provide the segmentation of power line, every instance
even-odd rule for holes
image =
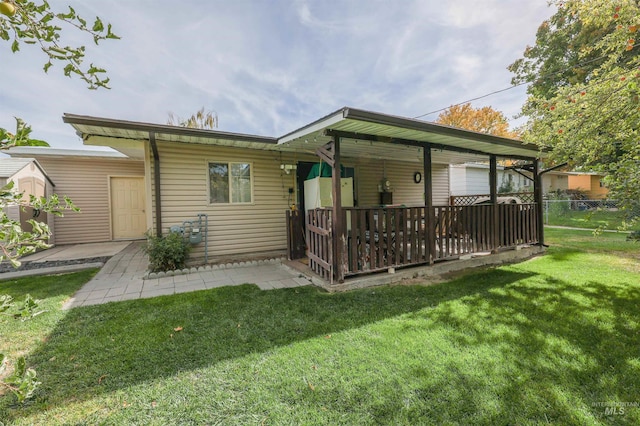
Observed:
[[[606,55],[597,58],[591,59],[557,71],[547,73],[532,81],[525,81],[509,86],[509,87],[493,91],[489,93],[464,101],[442,108],[413,117],[415,120],[432,114],[444,111],[452,107],[462,105],[500,93],[516,88],[520,86],[535,82],[551,76],[564,73],[576,67],[587,65],[593,62],[608,58],[610,56]],[[633,45],[634,48],[640,44],[640,43]]]
[[[523,82],[512,86],[491,92],[487,94],[477,97],[443,108],[436,110],[414,117],[412,117],[416,119],[439,112],[443,111],[453,106],[457,106],[481,99],[503,92],[507,91],[525,84],[527,84],[530,82]]]

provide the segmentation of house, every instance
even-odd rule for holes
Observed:
[[[135,164],[144,186],[144,225],[156,233],[183,232],[195,242],[193,257],[210,262],[231,258],[254,257],[286,252],[292,234],[300,234],[304,226],[309,263],[315,272],[330,282],[342,282],[345,277],[460,258],[479,251],[497,251],[532,245],[540,248],[544,241],[540,210],[542,197],[538,159],[542,156],[537,147],[509,139],[449,127],[412,119],[345,107],[281,137],[260,136],[67,114],[63,117],[81,136],[85,145],[111,147]],[[489,161],[491,204],[479,206],[449,206],[449,165]],[[497,158],[525,160],[534,177],[535,202],[516,205],[497,205]],[[329,164],[333,206],[304,211],[304,183],[316,163]],[[353,207],[341,207],[341,178],[348,175],[353,183],[346,190],[353,191]],[[114,222],[114,204],[104,202],[102,222]],[[287,221],[287,217],[298,217],[297,221]],[[109,182],[107,172],[101,180]]]
[[[11,156],[13,161],[22,161],[34,158],[55,184],[47,191],[47,195],[55,194],[69,196],[76,206],[80,208],[80,213],[66,212],[64,217],[52,216],[49,225],[52,234],[51,243],[58,245],[144,238],[144,234],[148,228],[145,209],[146,200],[144,179],[145,173],[144,160],[132,158],[119,152],[56,149],[45,147],[14,147],[5,152]]]
[[[0,161],[0,188],[13,181],[13,190],[23,194],[22,201],[28,201],[31,195],[38,197],[44,196],[49,188],[55,186],[50,178],[45,172],[39,162],[33,158],[2,158]],[[34,212],[33,208],[27,208],[21,209],[19,205],[13,204],[5,207],[5,212],[8,218],[20,223],[24,231],[31,231],[31,226],[27,221],[31,219],[36,219],[40,222],[48,223],[48,221],[46,213]]]
[[[543,192],[545,195],[551,192],[560,192],[565,191],[569,189],[569,173],[567,172],[553,170],[545,174],[544,173],[542,180]]]
[[[452,196],[473,195],[480,195],[489,194],[490,190],[489,183],[489,171],[490,167],[488,163],[465,163],[463,164],[452,164],[450,167],[450,192]],[[512,170],[506,169],[503,166],[497,165],[499,192],[522,192],[532,191],[532,185],[531,181],[520,174]],[[501,188],[510,190],[500,191]]]
[[[588,199],[593,200],[605,199],[608,195],[609,190],[603,183],[604,174],[593,172],[568,172],[568,189],[584,192]]]

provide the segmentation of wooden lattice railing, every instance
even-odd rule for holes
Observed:
[[[465,206],[474,205],[479,202],[484,202],[490,199],[490,194],[479,194],[477,195],[454,195],[450,196],[450,205],[455,206]],[[525,192],[521,193],[501,193],[497,194],[499,200],[502,199],[509,199],[508,201],[515,199],[524,204],[533,203],[535,202],[533,192]]]

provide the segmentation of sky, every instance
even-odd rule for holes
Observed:
[[[99,15],[122,40],[107,40],[96,46],[90,38],[70,27],[63,27],[62,44],[87,46],[86,62],[108,69],[111,89],[88,90],[82,80],[63,76],[63,64],[55,64],[46,75],[42,69],[46,59],[36,46],[23,45],[20,52],[12,55],[9,44],[0,40],[0,127],[15,130],[14,116],[20,117],[32,126],[34,138],[45,140],[53,147],[67,149],[101,149],[83,146],[72,127],[62,122],[63,113],[165,124],[170,113],[186,118],[202,107],[218,113],[219,130],[267,136],[281,136],[346,106],[412,118],[509,87],[512,75],[506,67],[521,56],[526,46],[534,44],[537,27],[554,12],[544,0],[316,0],[126,0],[73,0],[50,2],[56,11],[68,3],[88,21]],[[527,96],[523,86],[473,102],[474,107],[490,106],[504,113],[514,127],[522,121],[515,118]],[[429,114],[420,119],[435,121],[438,114]]]

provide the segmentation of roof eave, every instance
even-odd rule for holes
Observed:
[[[283,144],[299,138],[325,129],[345,119],[345,112],[349,108],[344,107],[300,128],[286,134],[279,138],[278,139],[278,144]]]
[[[532,144],[526,144],[518,140],[452,127],[409,118],[384,114],[353,108],[344,108],[344,118],[404,128],[413,130],[422,131],[469,140],[482,142],[531,151],[532,157],[537,157],[540,152],[540,148]]]
[[[146,132],[152,132],[158,134],[168,134],[184,136],[212,138],[210,139],[240,140],[250,142],[277,144],[277,138],[218,131],[212,130],[181,127],[123,120],[112,119],[64,113],[63,118],[63,122],[73,125],[80,125],[119,129]]]

